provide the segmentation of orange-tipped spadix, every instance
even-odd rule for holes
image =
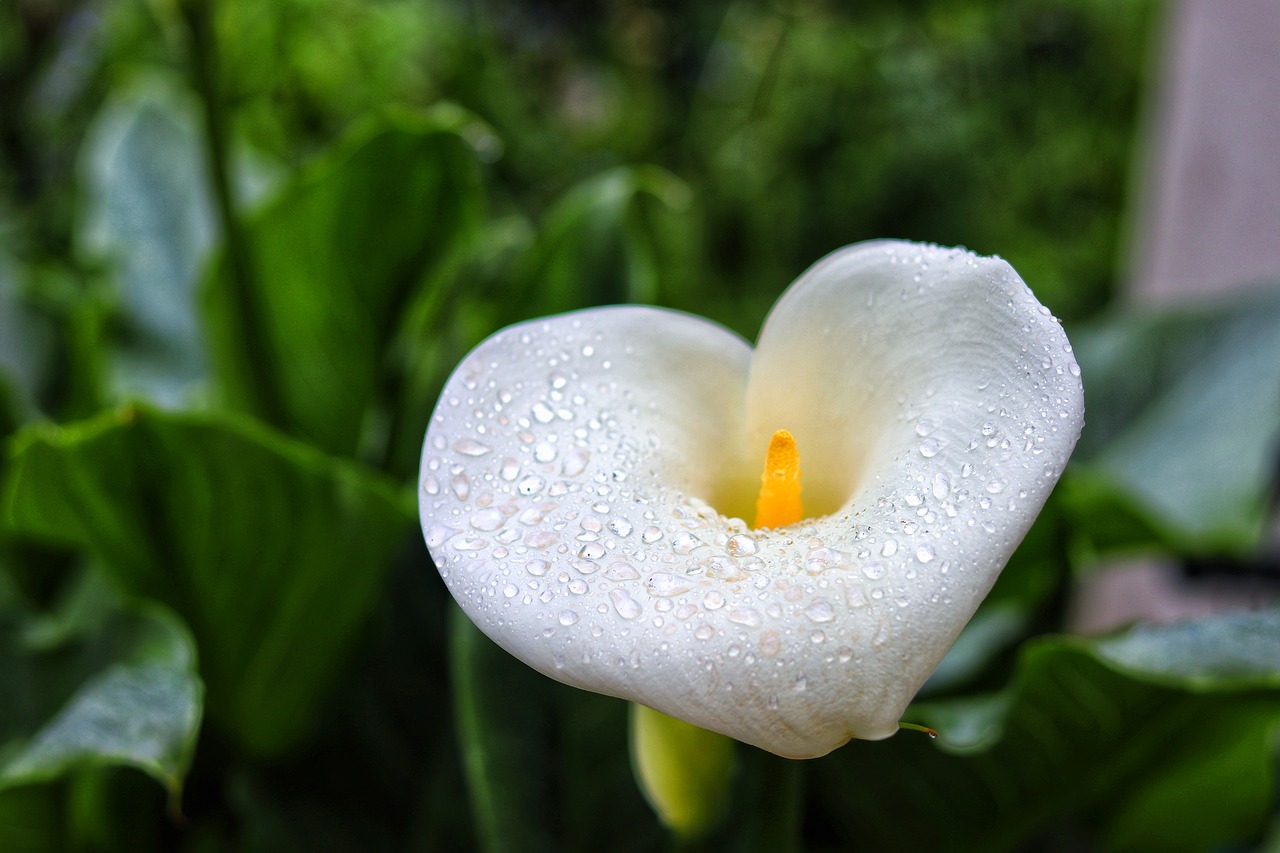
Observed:
[[[755,528],[776,528],[795,523],[804,517],[801,495],[802,488],[798,449],[794,438],[788,430],[777,430],[772,436],[768,449],[757,506]]]

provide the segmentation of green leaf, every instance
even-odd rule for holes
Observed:
[[[210,271],[204,301],[217,381],[227,402],[309,439],[332,454],[352,456],[360,449],[363,429],[378,395],[385,350],[407,302],[431,273],[469,242],[483,215],[483,200],[477,154],[468,140],[485,132],[473,118],[459,110],[440,107],[427,114],[394,114],[364,123],[317,160],[245,225],[252,281],[236,282],[233,265],[220,256]]]
[[[199,646],[212,719],[234,734],[249,752],[266,756],[286,751],[304,736],[322,698],[341,671],[380,592],[387,565],[414,517],[402,494],[380,476],[353,464],[341,463],[240,420],[224,416],[167,414],[144,408],[128,408],[73,427],[33,427],[18,437],[4,505],[5,519],[16,533],[74,544],[100,557],[114,582],[130,595],[155,599],[172,607],[190,627]]]
[[[192,758],[202,714],[202,685],[195,671],[195,644],[176,618],[159,608],[125,609],[102,603],[103,589],[81,584],[69,612],[59,618],[23,613],[12,601],[0,607],[0,689],[6,700],[0,711],[0,790],[56,779],[77,768],[103,766],[130,766],[145,771],[176,796]]]
[[[547,211],[539,237],[520,276],[525,296],[517,301],[521,316],[562,312],[590,305],[620,303],[664,303],[678,297],[693,273],[689,259],[692,193],[688,187],[672,174],[656,166],[614,168],[574,186]]]
[[[983,675],[989,675],[994,663],[1009,665],[1017,643],[1036,630],[1037,621],[1051,621],[1055,593],[1070,574],[1064,541],[1066,533],[1059,501],[1055,496],[1048,502],[975,614],[919,693],[920,698],[961,688]]]
[[[1268,707],[1231,709],[1224,720],[1206,727],[1195,750],[1173,750],[1171,756],[1155,758],[1144,784],[1134,786],[1104,820],[1100,835],[1110,851],[1201,851],[1224,847],[1224,841],[1251,837],[1269,810],[1274,783],[1274,766],[1264,758],[1273,752],[1280,729],[1274,705]]]
[[[1110,665],[1144,679],[1191,689],[1222,692],[1265,688],[1280,689],[1280,657],[1275,644],[1280,637],[1280,611],[1272,610],[1186,621],[1169,626],[1140,625],[1122,634],[1097,640],[1093,645],[1093,652]]]
[[[41,399],[51,382],[57,358],[57,345],[54,324],[30,303],[20,284],[21,271],[4,252],[0,250],[0,436],[7,434],[12,424],[29,419],[38,411]]]
[[[1280,658],[1273,653],[1280,632],[1280,610],[1208,618],[1167,627],[1147,627],[1107,639],[1050,637],[1025,644],[1013,681],[1000,694],[912,706],[911,718],[939,728],[942,747],[909,732],[876,744],[853,744],[814,764],[815,790],[831,814],[839,816],[847,840],[876,849],[1015,849],[1031,844],[1040,832],[1067,832],[1108,841],[1107,849],[1200,850],[1252,839],[1264,826],[1276,772],[1268,748],[1280,724]]]
[[[477,846],[457,749],[450,694],[450,676],[445,645],[452,600],[430,565],[430,558],[420,537],[399,555],[378,609],[370,639],[346,674],[311,746],[286,760],[233,769],[229,787],[235,822],[255,850],[476,850]]]
[[[90,126],[79,159],[85,190],[78,231],[80,254],[111,265],[125,336],[116,342],[115,384],[122,395],[141,395],[168,405],[181,404],[200,383],[207,368],[196,311],[196,287],[203,258],[213,241],[213,211],[206,178],[198,103],[174,81],[155,73],[137,80],[110,97]]]
[[[1280,438],[1280,294],[1273,290],[1255,292],[1215,306],[1142,316],[1124,315],[1073,335],[1084,378],[1088,422],[1063,492],[1095,548],[1114,549],[1159,544],[1184,552],[1248,552],[1257,543],[1264,524]]]

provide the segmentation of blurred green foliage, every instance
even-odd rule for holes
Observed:
[[[1116,299],[1128,181],[1158,8],[1152,0],[892,3],[441,0],[12,0],[0,7],[0,435],[8,439],[0,466],[0,850],[653,849],[673,844],[638,792],[627,757],[625,703],[556,685],[501,653],[454,610],[414,530],[412,498],[419,444],[440,387],[462,354],[497,327],[531,316],[623,300],[661,304],[716,318],[750,338],[783,286],[830,249],[888,235],[1001,253],[1070,326],[1084,374],[1090,418],[1074,468],[912,713],[944,731],[940,743],[906,735],[800,764],[741,747],[727,820],[707,849],[1023,849],[1200,850],[1276,843],[1276,740],[1280,725],[1280,633],[1275,609],[1089,639],[1061,635],[1073,584],[1102,555],[1141,549],[1184,560],[1256,555],[1273,501],[1280,394],[1280,307],[1273,289],[1220,305],[1140,316]]]

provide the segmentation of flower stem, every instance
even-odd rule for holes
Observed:
[[[243,340],[236,343],[243,347],[244,371],[253,410],[273,426],[284,426],[286,419],[275,384],[273,349],[255,294],[257,278],[251,243],[238,218],[230,176],[229,119],[220,92],[217,44],[214,16],[215,4],[206,0],[188,0],[180,5],[187,26],[190,71],[203,108],[208,172],[223,241],[231,297],[241,325]]]

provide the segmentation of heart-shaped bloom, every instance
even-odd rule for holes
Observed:
[[[487,635],[528,665],[566,684],[624,698],[788,757],[821,756],[851,738],[886,738],[992,585],[1061,474],[1083,424],[1080,373],[1063,330],[1006,262],[960,250],[879,240],[839,250],[813,266],[780,298],[753,347],[721,326],[680,312],[632,306],[593,309],[522,323],[491,336],[464,360],[449,380],[430,423],[421,461],[420,513],[429,550],[455,600]],[[767,450],[778,429],[793,434],[803,472],[803,519],[777,528],[751,529]]]

